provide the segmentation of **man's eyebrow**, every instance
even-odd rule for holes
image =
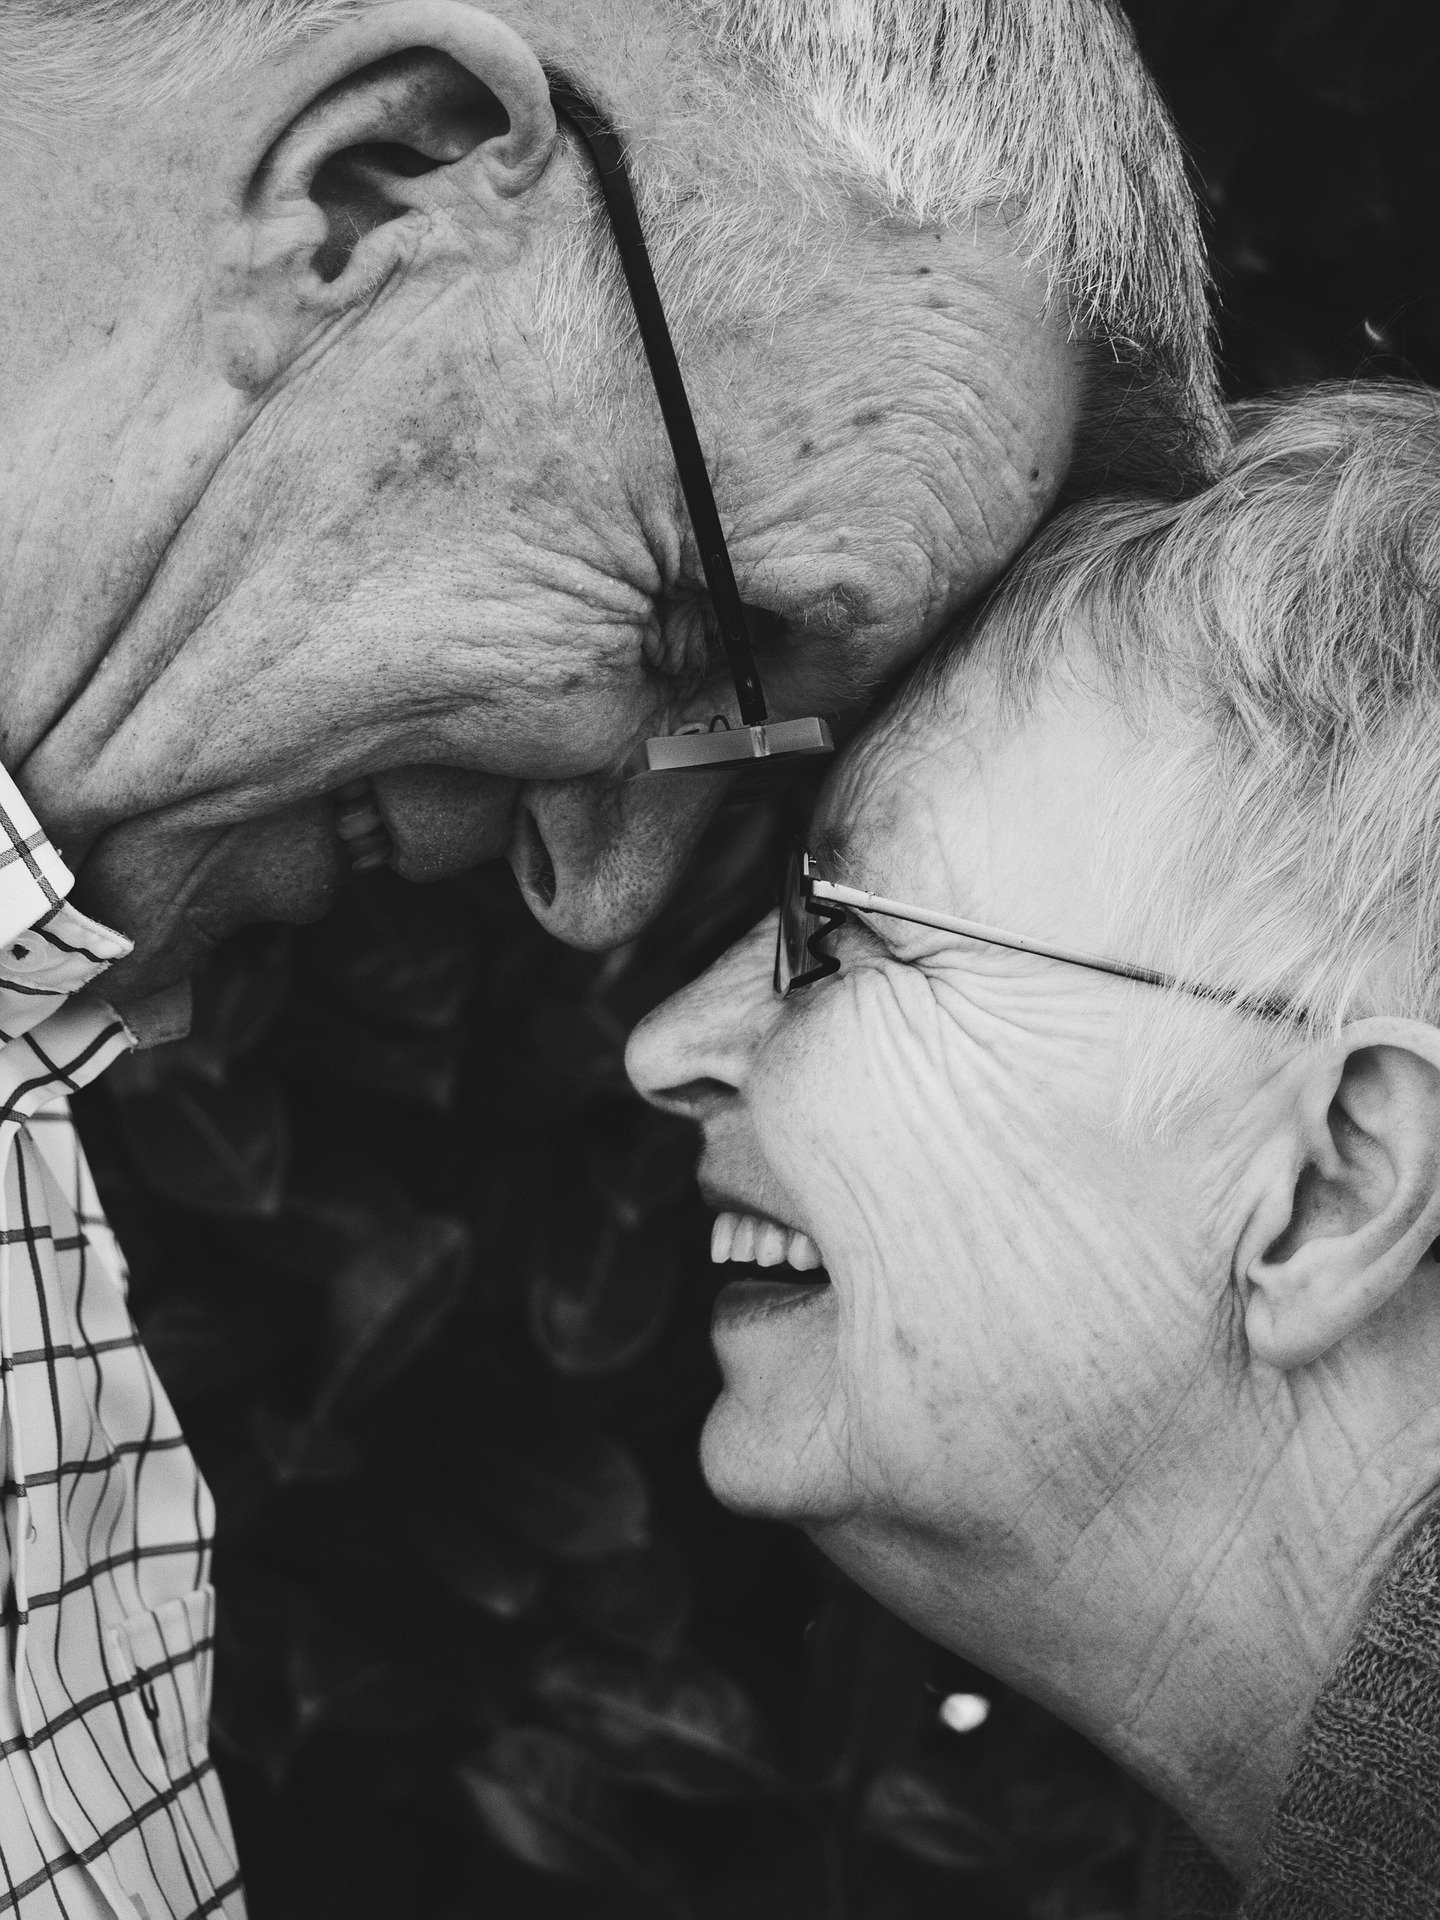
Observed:
[[[894,669],[889,665],[866,656],[862,638],[878,625],[880,616],[871,596],[859,588],[841,583],[819,596],[776,605],[770,617],[785,624],[789,645],[807,645],[807,670],[815,679],[815,697],[840,708],[868,704]]]

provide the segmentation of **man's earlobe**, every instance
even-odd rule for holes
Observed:
[[[1303,1365],[1321,1356],[1397,1297],[1431,1256],[1440,1228],[1440,1031],[1420,1022],[1384,1018],[1361,1021],[1346,1030],[1336,1048],[1295,1062],[1287,1072],[1286,1117],[1259,1160],[1262,1189],[1237,1251],[1248,1344],[1255,1358],[1283,1369]]]
[[[557,144],[557,129],[546,76],[535,53],[513,29],[463,0],[394,0],[304,46],[294,77],[302,96],[255,168],[236,227],[223,244],[213,290],[210,336],[227,379],[246,392],[262,391],[335,318],[371,296],[414,250],[429,210],[459,192],[497,215],[539,181]]]

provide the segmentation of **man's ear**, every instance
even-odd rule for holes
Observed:
[[[1348,1027],[1333,1048],[1297,1059],[1280,1075],[1280,1117],[1257,1162],[1263,1187],[1241,1237],[1236,1266],[1245,1296],[1245,1327],[1250,1350],[1261,1360],[1280,1368],[1300,1366],[1322,1355],[1391,1300],[1429,1259],[1440,1230],[1440,1031],[1424,1023],[1382,1017]]]
[[[278,66],[279,114],[272,112],[271,137],[222,249],[213,295],[211,336],[227,380],[252,393],[274,380],[329,322],[372,295],[411,254],[431,210],[462,197],[498,223],[516,218],[519,203],[544,172],[558,139],[546,76],[535,53],[513,29],[463,0],[392,0],[345,25],[298,43],[292,60]]]

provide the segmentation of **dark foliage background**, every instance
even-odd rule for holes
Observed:
[[[715,1387],[705,1334],[713,1287],[687,1132],[638,1106],[620,1070],[627,1029],[765,908],[774,851],[801,794],[736,795],[664,920],[634,946],[597,960],[549,943],[495,870],[425,891],[381,877],[357,883],[329,922],[300,932],[264,928],[232,943],[202,982],[192,1039],[119,1067],[80,1103],[83,1130],[133,1271],[137,1316],[218,1498],[221,1617],[214,1731],[258,1920],[553,1920],[644,1914],[791,1920],[1062,1920],[1142,1913],[1155,1809],[1114,1768],[1056,1722],[896,1625],[786,1531],[734,1520],[708,1499],[695,1467],[696,1434]],[[1425,0],[1133,0],[1134,23],[1186,134],[1209,211],[1232,391],[1376,369],[1440,377],[1440,159],[1432,129],[1440,14]],[[938,1720],[939,1701],[958,1690],[993,1701],[984,1727],[960,1736]]]

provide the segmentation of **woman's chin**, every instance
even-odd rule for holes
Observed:
[[[716,1301],[711,1334],[723,1377],[722,1391],[708,1418],[701,1441],[701,1463],[708,1485],[722,1503],[743,1514],[810,1522],[843,1506],[842,1468],[827,1407],[834,1393],[838,1307],[826,1277],[783,1280],[751,1274],[728,1283]]]

